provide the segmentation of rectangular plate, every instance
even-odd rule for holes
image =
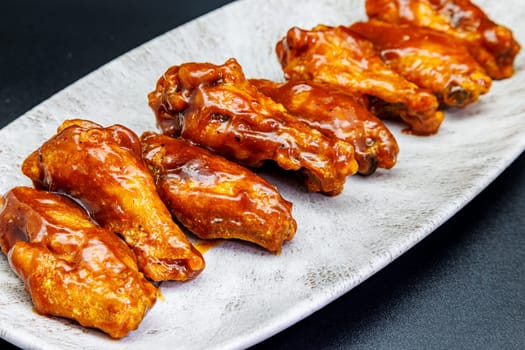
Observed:
[[[305,192],[302,186],[286,179],[286,173],[263,174],[280,189],[284,197],[292,201],[299,228],[293,241],[285,245],[279,257],[269,254],[253,246],[237,242],[223,243],[206,252],[207,268],[196,280],[186,283],[162,283],[162,297],[144,319],[138,330],[118,341],[113,341],[100,332],[84,328],[67,320],[40,316],[33,312],[30,298],[2,255],[0,259],[0,336],[21,347],[36,349],[149,349],[154,343],[156,349],[171,348],[175,344],[181,348],[244,348],[263,340],[307,316],[353,288],[425,237],[471,200],[525,150],[525,107],[522,88],[525,84],[524,55],[517,57],[515,77],[494,83],[492,90],[477,103],[461,110],[448,110],[446,119],[437,135],[429,137],[416,137],[403,134],[399,125],[389,124],[400,144],[401,152],[396,167],[390,171],[380,170],[370,177],[351,176],[342,195],[332,198]],[[141,46],[90,74],[28,112],[0,131],[0,192],[4,193],[14,186],[31,184],[20,172],[20,165],[27,155],[55,133],[57,126],[66,118],[87,118],[107,126],[117,123],[127,126],[139,134],[146,130],[156,130],[154,117],[147,104],[147,93],[153,89],[158,78],[169,66],[189,61],[205,61],[220,64],[230,57],[236,57],[249,77],[282,80],[282,73],[274,53],[274,44],[293,26],[310,28],[320,23],[331,25],[346,24],[365,19],[364,0],[304,0],[299,7],[293,0],[243,0],[231,4],[175,29]],[[525,7],[516,5],[512,11],[498,2],[477,0],[491,18],[511,28],[520,42],[525,43]]]

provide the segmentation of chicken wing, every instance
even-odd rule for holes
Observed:
[[[224,65],[217,65],[206,63],[187,63],[169,68],[157,83],[156,90],[149,94],[149,103],[156,115],[158,125],[164,134],[171,136],[179,136],[249,166],[256,167],[260,166],[267,160],[271,160],[285,170],[301,170],[306,177],[305,182],[309,191],[335,195],[342,191],[347,176],[354,174],[357,170],[353,147],[345,141],[327,137],[288,114],[284,107],[263,94],[247,81],[238,62],[234,59],[229,59]]]
[[[326,84],[315,83],[310,81],[291,81],[284,83],[279,83],[264,79],[250,79],[250,82],[265,94],[283,105],[292,114],[298,119],[317,129],[329,137],[336,137],[352,144],[355,150],[355,157],[359,166],[359,174],[368,175],[373,173],[377,167],[389,169],[395,165],[399,148],[395,138],[383,122],[370,113],[361,100],[354,96],[340,92]]]
[[[383,60],[395,71],[410,81],[433,92],[437,96],[440,103],[448,106],[463,107],[478,100],[479,96],[488,92],[491,86],[492,80],[481,66],[474,60],[461,40],[441,32],[427,28],[410,25],[400,25],[374,20],[367,22],[356,22],[349,28],[371,41],[379,52]]]
[[[503,79],[512,76],[514,71],[514,60],[520,49],[520,45],[514,38],[511,30],[492,21],[482,9],[474,4],[469,0],[366,0],[366,11],[370,19],[377,19],[396,24],[407,23],[419,26],[428,27],[450,34],[465,41],[467,47],[472,55],[493,79]]]
[[[4,195],[0,209],[0,245],[15,273],[24,281],[25,287],[31,297],[36,311],[40,314],[58,316],[72,319],[87,327],[98,328],[114,338],[121,338],[133,330],[137,329],[147,311],[155,304],[158,289],[153,285],[139,272],[135,256],[128,246],[114,233],[96,225],[84,210],[71,200],[60,195],[27,187],[16,187]]]
[[[239,239],[255,243],[274,253],[280,253],[283,242],[293,238],[297,225],[292,216],[292,203],[284,200],[276,188],[261,177],[244,167],[232,162],[221,156],[183,140],[148,132],[141,136],[144,160],[154,176],[159,194],[173,215],[187,228],[202,239]]]
[[[154,180],[141,158],[140,140],[132,131],[122,126],[116,125],[106,128],[92,122],[81,120],[71,120],[66,122],[58,129],[58,133],[30,155],[24,162],[22,170],[34,183],[36,187],[67,194],[80,202],[101,226],[122,235],[137,256],[140,270],[149,278],[156,281],[167,280],[188,280],[199,274],[205,266],[202,256],[191,244],[172,218],[156,191]]]
[[[435,96],[430,92],[408,81],[392,70],[381,60],[372,43],[343,26],[331,27],[320,25],[311,30],[306,30],[295,27],[290,29],[285,37],[279,41],[276,47],[277,54],[287,80],[310,80],[334,85],[348,93],[370,96],[370,109],[374,115],[384,118],[395,118],[403,120],[414,134],[425,135],[436,133],[444,117],[443,113],[438,110],[439,105]]]

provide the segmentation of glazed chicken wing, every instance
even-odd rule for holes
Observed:
[[[274,253],[280,253],[283,242],[293,238],[297,225],[292,216],[292,204],[282,198],[277,189],[261,177],[244,167],[230,161],[223,157],[183,140],[148,132],[141,136],[144,159],[154,176],[159,194],[175,217],[187,228],[202,239],[239,239],[255,243]]]
[[[520,49],[519,43],[514,39],[512,31],[507,28],[492,21],[482,9],[474,4],[469,0],[366,0],[366,10],[369,17],[396,24],[405,23],[426,27],[445,32],[465,41],[466,45],[473,56],[493,79],[500,79],[507,78],[513,75],[513,69],[514,60]]]
[[[489,91],[492,81],[483,68],[474,60],[461,40],[441,32],[427,28],[410,25],[399,25],[378,21],[356,22],[349,28],[374,43],[384,62],[395,71],[410,81],[433,92],[441,103],[448,106],[463,107],[478,100],[479,96]]]
[[[96,225],[84,210],[71,200],[60,195],[27,187],[16,187],[4,195],[0,208],[0,245],[14,271],[24,281],[25,287],[31,297],[36,311],[41,314],[70,318],[87,327],[98,328],[114,338],[120,338],[137,328],[147,311],[155,304],[158,290],[139,272],[135,256],[128,246],[114,233]]]
[[[372,43],[343,26],[336,27],[318,26],[311,30],[305,30],[295,27],[290,29],[285,37],[276,45],[276,51],[287,80],[311,80],[336,86],[347,93],[370,96],[370,108],[374,115],[384,118],[398,118],[404,121],[414,134],[425,135],[436,133],[444,117],[443,113],[438,110],[439,105],[435,96],[427,90],[420,88],[415,84],[410,82],[391,69],[381,60]]]
[[[67,194],[82,203],[96,221],[103,227],[120,234],[131,247],[137,256],[140,270],[149,278],[156,281],[169,280],[187,280],[193,278],[203,270],[205,264],[201,254],[193,247],[179,227],[174,223],[171,215],[156,191],[154,180],[142,160],[139,138],[130,130],[122,126],[116,125],[106,128],[91,122],[79,120],[67,121],[58,129],[58,133],[30,155],[23,163],[23,173],[33,180],[36,187]]]
[[[399,148],[397,142],[392,134],[384,124],[367,109],[361,99],[338,91],[325,84],[316,83],[309,81],[291,81],[283,83],[279,83],[264,79],[251,79],[250,82],[266,95],[285,106],[288,111],[298,119],[317,129],[329,137],[334,137],[345,140],[353,145],[355,150],[355,157],[359,166],[359,174],[368,175],[373,173],[377,167],[389,169],[395,165]]]
[[[354,174],[358,170],[352,145],[344,141],[327,137],[291,116],[286,112],[285,108],[260,92],[246,80],[240,66],[234,58],[222,65],[216,65],[208,63],[187,63],[169,68],[159,80],[155,90],[149,94],[149,103],[156,115],[158,124],[164,134],[171,136],[179,136],[249,166],[256,167],[260,166],[267,160],[275,161],[284,170],[301,170],[306,176],[305,182],[309,191],[335,195],[341,192],[347,176]]]

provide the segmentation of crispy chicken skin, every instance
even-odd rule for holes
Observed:
[[[265,94],[283,105],[292,115],[328,136],[342,139],[352,144],[355,150],[355,157],[359,166],[359,173],[363,175],[369,175],[375,172],[376,167],[390,169],[395,165],[399,149],[396,139],[382,121],[370,113],[361,99],[351,95],[343,93],[326,84],[315,83],[310,81],[292,81],[280,83],[264,79],[252,79],[249,81]]]
[[[408,125],[411,133],[421,135],[427,135],[436,133],[444,117],[443,113],[438,110],[439,104],[435,96],[430,92],[410,82],[391,69],[383,62],[371,43],[346,27],[341,26],[333,27],[320,25],[310,30],[306,30],[294,27],[289,30],[284,38],[277,43],[276,52],[287,80],[310,80],[335,85],[347,93],[370,96],[370,109],[374,115],[384,118],[393,118],[400,119]]]
[[[283,242],[293,239],[297,226],[292,214],[292,203],[284,200],[276,188],[261,177],[244,167],[228,160],[203,148],[194,145],[187,141],[150,132],[146,132],[141,137],[144,159],[155,178],[158,192],[172,214],[187,228],[202,239],[240,239],[254,243],[274,253],[280,253]]]
[[[137,328],[147,311],[155,304],[158,289],[146,279],[138,269],[135,256],[129,247],[114,233],[96,225],[84,210],[71,200],[61,195],[28,187],[15,187],[4,195],[0,208],[0,245],[15,273],[24,281],[25,287],[31,297],[36,311],[40,314],[58,316],[72,319],[87,327],[98,328],[114,338],[121,338]]]
[[[395,71],[410,81],[433,92],[441,103],[447,106],[463,107],[478,100],[479,96],[488,92],[491,86],[492,80],[481,66],[474,60],[461,40],[447,34],[427,28],[410,25],[398,25],[375,20],[365,22],[358,22],[351,25],[350,29],[371,41],[379,52],[383,60]]]
[[[156,115],[158,125],[165,135],[184,138],[243,164],[254,167],[261,166],[267,160],[275,161],[277,165],[286,170],[301,170],[305,176],[305,183],[309,191],[335,195],[342,191],[347,176],[355,174],[358,168],[352,145],[344,141],[327,137],[288,114],[284,107],[260,92],[246,79],[238,62],[234,59],[230,59],[222,65],[216,65],[209,63],[186,63],[169,68],[158,81],[155,90],[149,94],[149,103]]]
[[[377,19],[395,24],[407,23],[419,26],[428,27],[444,32],[464,40],[471,54],[481,65],[493,79],[503,79],[512,76],[514,71],[513,65],[515,57],[520,50],[520,45],[514,38],[511,30],[492,21],[482,9],[474,4],[469,0],[366,0],[366,11],[370,19]]]
[[[130,130],[117,124],[106,128],[92,122],[81,120],[68,120],[59,128],[57,134],[47,141],[24,161],[22,168],[23,173],[31,179],[36,187],[67,194],[80,202],[101,226],[121,235],[137,255],[139,268],[147,277],[155,281],[170,280],[184,281],[192,278],[199,274],[205,266],[202,255],[196,250],[173,220],[170,213],[158,195],[153,178],[142,160],[139,137]]]

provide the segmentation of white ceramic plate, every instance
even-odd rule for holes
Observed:
[[[293,241],[285,245],[281,255],[275,256],[254,247],[235,242],[221,244],[206,253],[207,268],[197,279],[188,283],[163,283],[162,288],[163,297],[147,315],[137,331],[118,341],[111,340],[100,332],[86,329],[66,320],[40,316],[32,311],[32,304],[20,281],[9,268],[5,256],[0,257],[0,336],[19,346],[35,349],[148,349],[154,344],[156,349],[171,348],[243,348],[263,340],[319,309],[357,285],[424,238],[480,192],[525,149],[524,55],[520,54],[516,62],[517,72],[512,79],[495,82],[491,91],[477,103],[462,110],[449,111],[438,135],[430,137],[415,137],[402,134],[398,125],[390,125],[399,142],[401,151],[397,166],[392,171],[379,171],[371,177],[349,177],[344,193],[334,198],[304,192],[303,187],[286,179],[284,174],[266,174],[268,178],[279,187],[284,197],[294,202],[294,212],[299,228]],[[174,30],[130,52],[92,73],[25,114],[0,131],[0,192],[4,193],[14,186],[30,184],[18,170],[24,158],[53,134],[63,119],[74,117],[87,118],[105,125],[121,123],[140,133],[145,130],[155,130],[154,116],[147,105],[146,94],[153,89],[157,79],[169,66],[188,61],[205,61],[222,64],[228,57],[236,57],[243,67],[247,76],[281,80],[282,74],[273,50],[276,42],[292,25],[309,28],[319,23],[334,25],[365,19],[363,0],[304,0],[299,7],[293,0],[243,0],[231,4]],[[511,27],[520,43],[525,43],[525,8],[517,5],[509,12],[510,1],[477,1],[497,21]]]

